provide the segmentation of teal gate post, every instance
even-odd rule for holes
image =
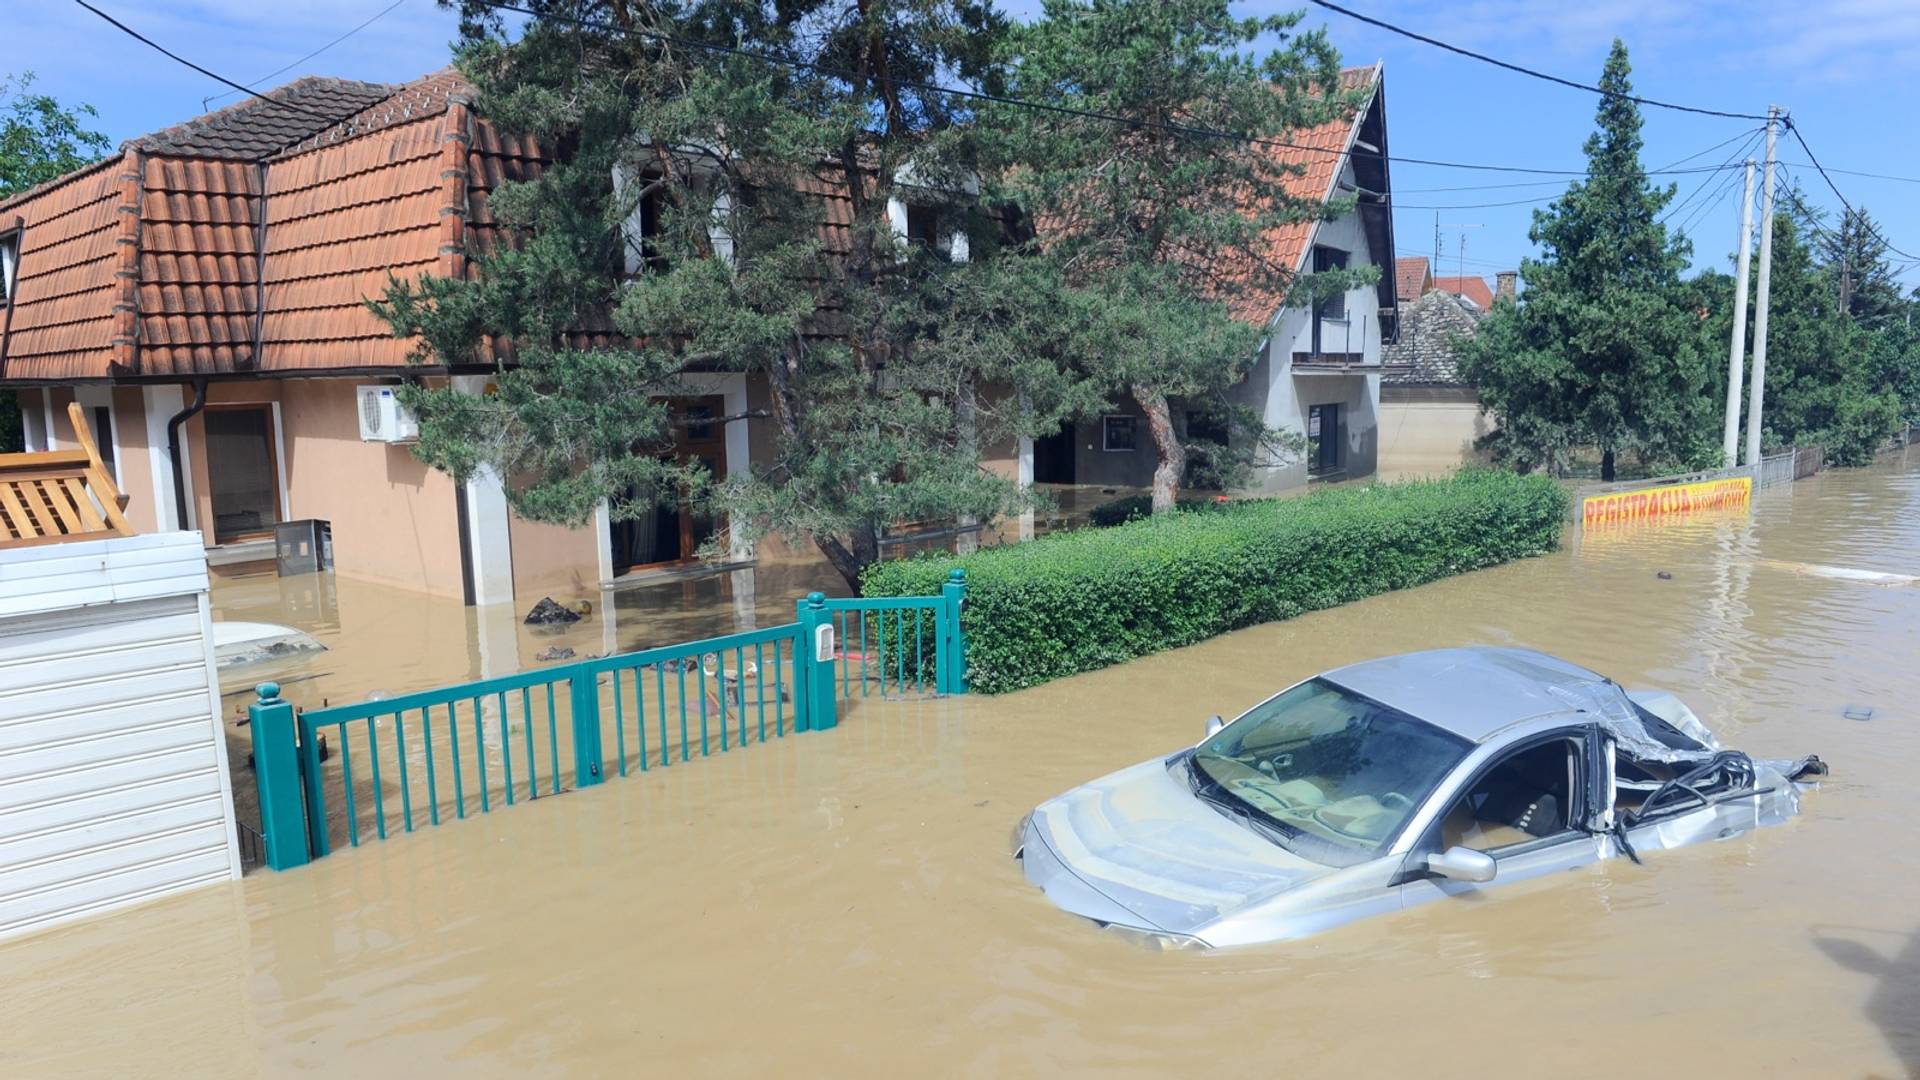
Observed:
[[[967,692],[966,675],[966,649],[961,617],[966,591],[966,571],[962,568],[954,568],[950,572],[948,581],[942,584],[944,637],[937,646],[937,670],[940,677],[939,692],[946,694],[963,694]]]
[[[598,677],[591,668],[575,672],[570,678],[570,706],[575,762],[574,787],[581,788],[603,783],[603,753],[599,711]]]
[[[301,766],[296,745],[296,719],[293,706],[280,698],[278,685],[270,682],[257,685],[258,702],[250,706],[249,726],[261,818],[261,833],[266,851],[266,864],[273,870],[284,870],[306,864],[310,859]]]
[[[835,630],[824,594],[816,591],[796,603],[797,617],[801,630],[795,651],[797,667],[804,677],[799,696],[799,717],[795,723],[798,730],[826,730],[837,726],[834,674],[834,658],[840,645],[834,638]]]

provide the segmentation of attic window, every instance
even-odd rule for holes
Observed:
[[[906,233],[908,243],[923,247],[932,253],[941,257],[948,257],[946,238],[943,234],[941,213],[939,207],[910,205],[906,206]]]
[[[0,305],[11,304],[16,284],[18,260],[20,248],[21,231],[17,228],[5,233],[0,233]]]

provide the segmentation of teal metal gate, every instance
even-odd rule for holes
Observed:
[[[955,570],[939,596],[830,600],[817,592],[798,602],[796,623],[348,705],[297,712],[270,682],[259,687],[250,722],[267,866],[283,870],[329,854],[334,834],[357,846],[368,831],[378,839],[602,783],[609,772],[623,777],[796,733],[834,728],[841,698],[883,696],[965,693],[965,643],[959,616],[965,592],[964,572]]]

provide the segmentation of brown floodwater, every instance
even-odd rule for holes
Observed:
[[[855,705],[834,732],[810,733],[488,815],[0,946],[0,1075],[243,1075],[324,1072],[346,1075],[1089,1075],[1908,1075],[1920,1070],[1920,619],[1920,586],[1830,572],[1920,573],[1920,450],[1867,469],[1831,473],[1758,498],[1752,514],[1570,537],[1562,552],[1275,624],[1014,695]],[[1195,740],[1208,713],[1232,714],[1292,681],[1333,665],[1394,651],[1474,642],[1534,645],[1637,684],[1678,690],[1730,745],[1772,758],[1819,752],[1835,771],[1788,825],[1630,863],[1623,860],[1365,922],[1301,942],[1210,953],[1149,953],[1050,907],[1007,856],[1010,828],[1032,804],[1086,779]],[[340,646],[324,657],[340,699],[478,662],[457,628],[426,642],[403,597],[382,615],[356,613],[339,597]]]

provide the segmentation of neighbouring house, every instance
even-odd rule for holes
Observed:
[[[1483,314],[1491,310],[1495,301],[1502,297],[1514,300],[1516,293],[1517,271],[1501,271],[1496,276],[1496,285],[1490,289],[1484,277],[1478,276],[1442,277],[1433,278],[1431,288],[1450,293],[1467,301]]]
[[[1383,345],[1394,339],[1398,308],[1382,65],[1343,70],[1342,89],[1372,91],[1351,119],[1299,132],[1273,153],[1302,169],[1291,185],[1296,195],[1324,201],[1358,192],[1362,195],[1354,212],[1331,221],[1293,225],[1272,236],[1272,257],[1298,273],[1367,266],[1381,268],[1377,284],[1347,291],[1313,306],[1287,306],[1285,296],[1250,289],[1228,299],[1235,317],[1267,329],[1257,360],[1237,397],[1260,412],[1269,426],[1305,437],[1305,454],[1260,465],[1250,489],[1260,493],[1278,492],[1314,481],[1362,477],[1375,471]],[[1144,418],[1129,403],[1110,414],[1033,443],[1030,465],[1023,449],[1021,475],[1039,483],[1148,487],[1156,461]],[[1186,414],[1174,403],[1175,429],[1187,436]]]
[[[410,422],[390,394],[403,379],[444,380],[469,393],[487,393],[492,357],[447,367],[410,364],[415,343],[397,339],[366,305],[394,277],[470,274],[469,253],[500,238],[487,203],[501,181],[538,175],[542,150],[472,115],[470,86],[449,69],[398,87],[314,76],[123,145],[116,155],[0,202],[0,386],[17,392],[29,449],[72,447],[66,404],[81,404],[140,530],[198,529],[216,560],[262,556],[277,524],[312,518],[331,523],[333,564],[341,573],[481,604],[568,588],[588,591],[684,565],[725,523],[670,505],[641,520],[570,529],[522,520],[508,508],[500,478],[483,474],[460,484],[412,456]],[[1275,425],[1307,436],[1308,458],[1261,469],[1261,491],[1374,471],[1382,344],[1393,339],[1397,307],[1391,274],[1378,285],[1291,310],[1279,295],[1237,295],[1234,312],[1271,330],[1243,396]],[[1305,167],[1300,189],[1316,198],[1365,193],[1355,214],[1274,236],[1275,256],[1297,269],[1393,264],[1384,102],[1379,66],[1345,72],[1342,83],[1374,92],[1352,121],[1302,133],[1288,158]],[[769,459],[775,435],[762,419],[771,401],[761,377],[718,370],[687,375],[675,403],[677,452],[703,458],[721,476]],[[1019,480],[1144,485],[1154,465],[1140,419],[1123,410],[1057,439],[989,449],[987,466]],[[888,208],[901,239],[948,243],[954,258],[966,258],[964,235],[938,236],[936,192],[928,204]],[[824,184],[817,194],[827,243],[845,243],[848,197]],[[757,553],[734,546],[733,564],[749,566]],[[645,207],[629,227],[644,236]]]
[[[1412,305],[1434,288],[1434,279],[1429,261],[1425,256],[1409,256],[1397,259],[1395,265],[1396,299],[1400,305]]]
[[[1399,338],[1385,350],[1391,371],[1383,377],[1380,400],[1380,472],[1391,477],[1449,472],[1478,457],[1473,442],[1488,432],[1475,389],[1460,377],[1458,363],[1459,345],[1475,336],[1484,313],[1467,297],[1436,287],[1402,310]]]

